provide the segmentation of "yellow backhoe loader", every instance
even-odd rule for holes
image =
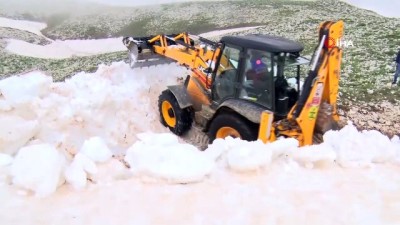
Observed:
[[[160,94],[158,103],[162,123],[179,136],[191,129],[193,122],[209,135],[210,143],[217,138],[224,138],[230,136],[251,141],[259,139],[266,143],[271,142],[282,136],[296,138],[302,146],[312,144],[328,130],[338,128],[337,123],[339,119],[336,106],[339,84],[342,49],[333,43],[343,37],[344,21],[327,21],[320,24],[319,31],[319,42],[310,61],[299,55],[304,46],[295,41],[281,37],[259,34],[232,36],[224,36],[217,42],[186,33],[167,35],[162,34],[149,37],[123,37],[123,44],[128,48],[130,61],[133,68],[168,62],[175,62],[192,70],[182,85],[170,86]],[[302,85],[300,70],[305,63],[310,67]]]

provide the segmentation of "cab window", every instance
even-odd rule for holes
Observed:
[[[214,85],[214,99],[218,101],[222,100],[229,97],[234,97],[235,93],[235,87],[238,86],[234,84],[238,82],[238,68],[240,57],[240,49],[229,46],[225,46],[223,53],[221,56],[220,61],[215,78]]]
[[[272,110],[273,88],[273,70],[272,57],[271,53],[263,51],[250,49],[247,50],[245,66],[242,85],[242,89],[239,93],[239,98],[245,99],[256,102]]]

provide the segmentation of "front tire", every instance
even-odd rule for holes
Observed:
[[[158,104],[160,115],[160,119],[162,124],[170,129],[170,131],[179,136],[182,135],[190,129],[192,124],[193,119],[193,115],[192,111],[190,107],[182,109],[180,107],[177,100],[173,94],[170,90],[164,90],[159,97]]]
[[[215,139],[220,138],[225,138],[229,136],[235,138],[239,138],[244,140],[251,141],[257,140],[257,131],[256,126],[252,124],[248,121],[242,117],[236,114],[230,114],[224,113],[219,115],[212,121],[209,129],[209,133],[210,143],[212,143]]]

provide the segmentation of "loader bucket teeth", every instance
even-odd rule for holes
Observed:
[[[135,59],[134,60],[136,61],[130,61],[130,64],[131,68],[140,68],[154,66],[158,65],[174,63],[174,61],[170,59],[166,58],[162,56],[151,54],[141,54]]]
[[[136,61],[132,66],[131,64],[131,68],[141,68],[155,66],[165,64],[169,64],[174,63],[174,61],[166,59],[148,59],[146,60],[140,60]]]

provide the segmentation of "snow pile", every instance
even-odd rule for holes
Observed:
[[[71,184],[77,189],[85,187],[89,178],[101,180],[96,174],[97,170],[96,163],[119,169],[110,159],[112,155],[122,153],[135,142],[137,133],[144,132],[148,130],[167,131],[159,122],[157,103],[158,94],[169,84],[175,84],[179,75],[184,76],[184,69],[171,65],[157,67],[164,71],[169,71],[176,76],[167,75],[150,69],[140,69],[132,70],[124,63],[115,63],[111,66],[103,66],[95,73],[81,73],[61,83],[53,83],[51,77],[37,71],[0,80],[0,122],[2,126],[0,133],[0,153],[18,156],[14,163],[13,182],[19,186],[32,190],[43,196],[55,189],[55,175],[43,176],[45,168],[58,174],[60,168],[49,169],[58,163],[45,164],[37,171],[27,169],[38,166],[32,162],[23,167],[22,158],[30,158],[22,147],[30,148],[29,141],[33,143],[46,143],[42,151],[37,150],[39,159],[47,154],[54,158],[48,160],[59,160],[48,148],[55,147],[58,152],[75,156],[65,171],[67,182]],[[35,161],[36,157],[29,160]]]
[[[116,63],[111,66],[103,66],[96,72],[92,74],[86,73],[81,73],[61,83],[51,83],[51,78],[42,73],[34,72],[17,77],[6,78],[0,81],[0,102],[8,107],[0,108],[0,113],[3,126],[0,132],[0,151],[13,154],[17,148],[25,144],[31,137],[46,143],[52,144],[75,155],[81,147],[84,141],[92,137],[97,137],[103,139],[105,143],[112,151],[125,150],[136,140],[135,134],[149,130],[167,131],[161,124],[160,126],[157,105],[158,94],[169,84],[176,84],[178,75],[184,76],[184,69],[171,65],[158,67],[164,71],[169,71],[176,76],[167,75],[150,69],[140,69],[132,71],[125,63]]]
[[[139,140],[128,149],[125,158],[131,168],[130,168],[134,175],[138,176],[142,176],[165,180],[175,183],[184,183],[197,182],[203,180],[205,176],[209,175],[213,170],[215,162],[212,158],[207,157],[205,153],[200,151],[192,145],[180,143],[175,135],[168,133],[161,134],[147,133],[141,133],[143,134],[138,134]]]
[[[330,131],[325,134],[324,137],[325,142],[321,146],[322,148],[326,146],[336,152],[337,155],[336,160],[338,164],[344,167],[362,167],[369,166],[373,163],[396,163],[400,162],[400,144],[398,136],[393,137],[391,140],[386,136],[375,130],[367,131],[365,130],[361,132],[357,131],[356,127],[350,123],[339,131]]]
[[[184,76],[184,69],[171,65],[158,66],[157,69],[149,68],[131,70],[126,63],[115,63],[110,66],[103,66],[95,73],[80,73],[63,82],[53,83],[49,77],[39,72],[33,72],[17,77],[8,78],[0,81],[0,122],[2,126],[0,134],[0,178],[3,183],[9,183],[9,176],[15,185],[34,191],[39,197],[53,193],[64,180],[75,189],[82,190],[90,183],[109,185],[115,180],[133,177],[143,179],[173,183],[190,183],[204,181],[215,173],[227,171],[238,173],[254,172],[261,173],[268,171],[277,164],[281,165],[285,168],[302,168],[311,169],[334,168],[336,164],[342,167],[370,167],[378,163],[398,164],[400,160],[400,142],[398,138],[390,139],[376,131],[358,132],[351,123],[339,131],[331,131],[325,134],[323,144],[299,148],[297,139],[281,139],[266,145],[259,141],[249,142],[231,138],[217,140],[202,152],[192,145],[182,142],[173,134],[160,124],[157,106],[158,95],[170,84],[175,84],[180,76]],[[123,158],[130,169],[124,168]]]

